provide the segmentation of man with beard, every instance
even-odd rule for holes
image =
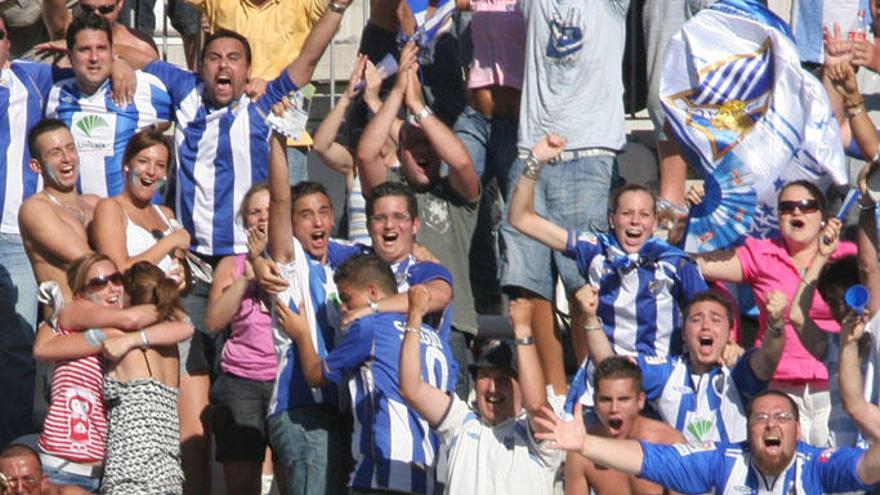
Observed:
[[[738,443],[722,443],[708,442],[667,446],[642,441],[609,439],[587,434],[581,420],[563,421],[549,409],[543,409],[537,420],[546,433],[537,433],[538,438],[551,441],[556,448],[576,452],[593,461],[658,483],[670,489],[688,493],[703,493],[714,489],[718,493],[809,493],[832,493],[867,490],[871,485],[880,481],[880,444],[874,444],[867,450],[856,448],[824,449],[799,442],[800,430],[797,404],[783,392],[768,390],[757,395],[748,406],[748,441]],[[582,412],[579,405],[575,412]]]
[[[640,415],[646,400],[645,394],[642,390],[642,373],[638,365],[629,358],[621,356],[612,356],[600,362],[595,372],[595,410],[600,422],[589,429],[587,433],[605,438],[622,439],[633,439],[668,444],[686,442],[685,437],[680,432],[661,422]],[[576,454],[568,454],[565,464],[566,494],[573,495],[594,492],[598,495],[607,494],[636,494],[640,495],[665,493],[662,487],[623,472],[608,468]]]

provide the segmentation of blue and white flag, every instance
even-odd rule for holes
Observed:
[[[704,252],[731,246],[745,236],[765,237],[778,231],[776,207],[778,193],[786,182],[806,178],[824,189],[832,183],[843,184],[847,181],[844,157],[838,127],[822,84],[800,67],[798,54],[790,27],[755,0],[721,0],[696,15],[669,41],[660,86],[660,94],[668,122],[687,161],[704,175],[706,194],[703,203],[692,208],[685,243],[687,252]]]
[[[407,0],[409,6],[415,19],[416,31],[410,36],[401,35],[399,39],[402,44],[414,39],[421,48],[419,58],[420,64],[427,64],[433,62],[433,41],[450,23],[448,22],[456,9],[455,0]]]

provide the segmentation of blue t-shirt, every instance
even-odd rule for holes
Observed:
[[[761,489],[768,491],[777,488],[774,493],[825,494],[867,490],[868,486],[863,483],[857,471],[858,464],[866,450],[856,448],[832,449],[822,449],[799,442],[793,463],[774,480],[765,476],[757,470],[752,461],[747,442],[728,444],[708,442],[691,444],[661,445],[640,441],[644,454],[644,458],[639,476],[675,491],[694,494],[704,493],[714,489],[717,494],[743,495],[758,494]],[[783,484],[780,491],[773,482]]]
[[[379,313],[361,318],[352,324],[342,341],[323,359],[325,379],[339,384],[348,383],[353,403],[355,422],[352,449],[356,463],[350,484],[354,487],[392,490],[410,493],[433,493],[433,470],[440,438],[420,415],[408,407],[400,394],[399,377],[399,363],[402,340],[406,325],[406,317],[398,313]],[[456,377],[452,364],[454,360],[447,341],[443,340],[433,328],[423,324],[420,336],[420,346],[423,380],[441,390],[448,392],[454,391]]]

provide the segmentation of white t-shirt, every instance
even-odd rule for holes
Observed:
[[[552,494],[556,473],[564,457],[563,451],[551,449],[547,442],[539,442],[533,437],[527,415],[523,414],[493,427],[483,423],[478,413],[453,394],[452,401],[445,416],[436,429],[444,446],[449,448],[447,493],[459,494]],[[563,397],[555,397],[548,400],[558,415],[562,413]]]

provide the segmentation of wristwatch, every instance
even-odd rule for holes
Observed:
[[[427,105],[426,105],[417,113],[412,114],[413,121],[417,124],[421,124],[422,120],[433,114],[432,109]]]
[[[535,340],[533,336],[527,336],[523,337],[517,338],[516,337],[515,342],[517,345],[533,345],[535,344]]]

